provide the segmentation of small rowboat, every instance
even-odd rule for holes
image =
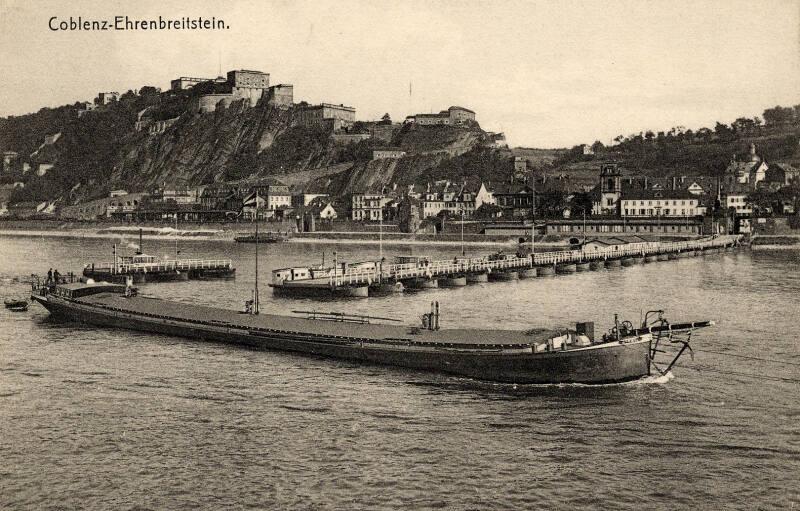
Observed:
[[[6,299],[4,302],[5,308],[17,312],[22,312],[27,311],[28,307],[28,302],[24,300]]]

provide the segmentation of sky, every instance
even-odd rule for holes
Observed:
[[[219,0],[171,1],[60,1],[0,0],[0,59],[3,69],[0,117],[91,99],[100,91],[125,91],[147,85],[168,88],[170,79],[180,76],[213,77],[232,69],[254,69],[270,73],[270,83],[293,83],[296,101],[342,103],[356,107],[358,120],[374,120],[388,112],[396,122],[413,113],[436,112],[455,104],[473,109],[483,129],[504,132],[511,146],[564,147],[600,140],[607,144],[617,135],[682,126],[693,129],[761,114],[765,108],[800,104],[800,0],[725,0],[483,1],[379,0],[315,1]],[[199,31],[51,31],[50,18],[104,20],[126,15],[136,19],[191,17],[222,18],[228,29]]]

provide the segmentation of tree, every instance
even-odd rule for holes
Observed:
[[[474,218],[480,220],[488,220],[496,218],[501,215],[502,209],[498,206],[494,204],[484,203],[476,209],[474,214]]]
[[[604,149],[606,149],[604,145],[601,141],[597,140],[592,144],[591,148],[593,152],[598,153]]]
[[[145,96],[150,96],[159,94],[159,90],[155,87],[151,86],[143,86],[139,91],[139,95],[144,97]]]
[[[763,117],[766,125],[778,125],[788,123],[795,119],[795,110],[790,107],[784,108],[780,106],[776,106],[773,108],[764,110]]]
[[[537,195],[537,212],[547,217],[563,217],[563,214],[568,205],[566,199],[566,197],[563,192],[556,190],[555,191],[547,192]]]
[[[743,117],[739,117],[731,125],[734,131],[738,133],[747,133],[753,130],[755,126],[755,122],[751,119]]]
[[[722,139],[726,139],[730,138],[733,134],[733,130],[724,123],[717,122],[714,130],[717,135]]]
[[[696,133],[699,138],[704,141],[710,141],[713,133],[714,133],[712,130],[706,127],[705,127],[698,129],[697,133]]]
[[[580,192],[574,194],[571,200],[570,205],[572,216],[580,216],[585,213],[587,217],[591,215],[593,206],[593,202],[591,194],[587,192]]]

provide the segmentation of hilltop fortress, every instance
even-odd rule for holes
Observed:
[[[294,106],[298,108],[294,124],[307,126],[316,125],[325,125],[337,132],[347,131],[356,121],[356,109],[350,106],[325,102],[315,105],[304,102],[294,103],[293,84],[279,84],[270,86],[270,74],[260,71],[242,69],[229,71],[227,77],[207,78],[190,77],[184,76],[171,80],[171,90],[185,90],[203,83],[213,83],[216,89],[222,91],[202,95],[197,98],[196,111],[202,113],[212,113],[220,106],[226,107],[236,101],[246,99],[250,107],[256,106],[262,97],[266,97],[267,103],[278,108],[288,108]],[[461,125],[475,120],[475,112],[464,107],[452,106],[436,114],[420,113],[406,117],[405,123],[415,123],[423,125]]]
[[[279,84],[270,86],[270,74],[252,70],[232,70],[227,73],[227,78],[222,77],[212,78],[180,77],[171,81],[171,90],[185,90],[209,81],[225,91],[201,95],[197,98],[196,111],[203,113],[213,113],[219,106],[228,107],[231,103],[245,99],[250,107],[255,107],[264,96],[268,104],[280,108],[288,108],[294,105],[293,84]],[[302,102],[297,105],[299,109],[295,125],[305,125],[326,124],[337,130],[350,127],[356,120],[356,108],[340,104],[322,103],[318,105],[312,105]]]
[[[234,101],[246,99],[251,107],[255,106],[266,93],[270,103],[276,106],[285,107],[291,106],[293,101],[293,85],[281,84],[270,87],[269,82],[270,75],[261,71],[247,70],[242,69],[229,71],[226,78],[221,77],[213,78],[180,77],[171,81],[171,90],[184,90],[206,82],[211,82],[223,88],[224,92],[203,95],[198,98],[197,111],[206,113],[215,111],[218,105],[228,106]]]

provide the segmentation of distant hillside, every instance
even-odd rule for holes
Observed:
[[[250,182],[266,177],[276,177],[296,188],[310,187],[338,195],[395,185],[420,184],[437,180],[507,182],[513,171],[513,156],[521,156],[541,179],[555,178],[573,188],[583,188],[595,182],[599,161],[614,160],[630,172],[656,176],[691,175],[719,175],[734,155],[744,159],[752,142],[766,162],[783,161],[800,167],[800,105],[792,108],[775,107],[764,112],[764,120],[740,118],[729,125],[718,123],[713,129],[689,130],[674,128],[668,132],[649,132],[617,137],[615,145],[607,147],[598,142],[592,145],[593,154],[580,145],[571,149],[495,148],[491,137],[474,122],[464,126],[393,124],[389,121],[356,123],[351,133],[372,134],[371,138],[348,144],[334,138],[330,130],[319,126],[298,126],[298,106],[276,108],[262,101],[253,108],[241,100],[210,113],[199,113],[192,107],[198,95],[214,92],[214,84],[206,83],[187,90],[161,92],[146,86],[137,93],[129,91],[117,101],[78,115],[82,105],[78,103],[16,117],[0,118],[0,150],[19,153],[9,171],[0,175],[0,183],[23,181],[26,187],[14,191],[12,201],[62,199],[62,204],[71,204],[106,195],[112,189],[123,188],[131,192],[147,191],[165,184],[195,186],[218,182]],[[388,146],[407,152],[403,158],[372,160],[372,150]],[[37,168],[46,175],[36,175]]]
[[[18,152],[19,156],[12,173],[3,177],[6,181],[23,180],[26,188],[15,192],[17,200],[62,198],[65,205],[103,196],[115,188],[144,191],[167,184],[193,186],[226,181],[250,181],[269,176],[281,176],[298,188],[306,186],[327,187],[334,194],[351,193],[360,189],[423,179],[450,158],[469,152],[485,143],[487,136],[476,123],[463,127],[404,125],[381,126],[380,135],[355,144],[336,143],[329,130],[320,126],[296,126],[297,106],[281,110],[263,101],[253,108],[241,100],[210,113],[197,113],[192,107],[192,100],[202,92],[209,92],[198,86],[193,89],[161,93],[146,87],[138,94],[129,91],[118,101],[78,116],[78,104],[0,120],[0,150]],[[400,148],[409,154],[403,159],[372,161],[372,149],[388,146]],[[60,132],[60,137],[48,147],[46,162],[33,154],[47,136]],[[23,175],[23,164],[34,166],[44,162],[54,166],[41,178],[31,170]],[[367,129],[375,123],[357,123],[360,129]],[[161,126],[151,133],[152,126]]]
[[[529,168],[540,169],[544,169],[550,167],[561,157],[568,152],[568,149],[541,149],[533,148],[517,147],[512,149],[514,156],[522,157],[527,160]]]
[[[616,145],[605,147],[597,141],[593,146],[595,155],[585,155],[582,146],[577,146],[563,153],[553,161],[552,167],[559,172],[569,173],[579,172],[587,168],[587,163],[600,160],[614,160],[629,170],[639,174],[658,176],[697,175],[720,175],[734,156],[740,159],[749,157],[750,144],[755,144],[758,155],[768,162],[785,162],[795,165],[800,161],[800,105],[791,108],[777,107],[764,111],[764,122],[759,118],[740,118],[729,125],[717,123],[714,129],[704,128],[694,131],[678,127],[666,132],[656,132],[649,131],[615,138]]]

